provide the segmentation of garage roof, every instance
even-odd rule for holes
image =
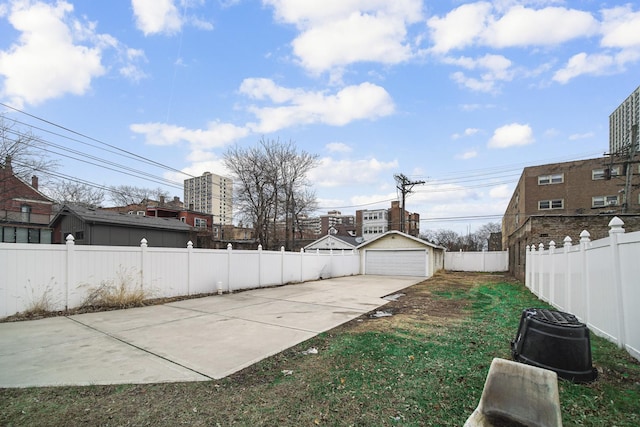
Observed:
[[[379,240],[392,235],[396,235],[401,236],[405,238],[410,239],[425,246],[430,247],[436,249],[445,250],[445,248],[431,243],[419,238],[410,235],[396,230],[391,230],[370,240],[366,241],[355,248],[360,249],[365,247]]]

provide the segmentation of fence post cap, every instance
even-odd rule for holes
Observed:
[[[66,244],[74,244],[75,239],[73,235],[72,234],[68,234],[65,240],[66,240]]]
[[[192,249],[193,247],[193,243],[192,241],[188,241],[187,244],[187,248]]]
[[[262,244],[259,244],[258,247],[258,251],[262,251],[263,249],[263,248]]]
[[[539,248],[541,251],[544,250],[544,245],[545,244],[541,243],[537,246],[539,246]]]
[[[148,240],[147,242],[146,238],[142,238],[140,242],[141,247],[147,247],[148,245]]]
[[[620,218],[616,216],[616,217],[612,218],[608,225],[610,227],[609,234],[616,233],[624,233],[625,231],[623,227],[624,223]]]
[[[281,246],[280,250],[281,252],[285,252],[285,247],[283,246]]]
[[[555,241],[551,240],[549,244],[549,246],[555,248],[556,244]]]
[[[227,248],[227,250],[232,250],[232,244],[230,243],[228,243]]]
[[[590,233],[586,230],[584,230],[580,233],[579,237],[580,235],[581,240],[586,238],[587,239],[591,238],[590,237]]]
[[[572,240],[570,236],[566,236],[563,241],[564,241],[564,246],[571,246],[572,242]]]

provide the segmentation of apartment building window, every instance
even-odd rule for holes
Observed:
[[[559,184],[564,182],[564,175],[565,174],[562,173],[558,174],[542,175],[538,177],[538,185]]]
[[[599,207],[616,206],[618,205],[618,197],[616,196],[594,196],[596,197],[592,197],[592,207],[597,208]]]
[[[607,168],[600,168],[592,170],[592,180],[600,180],[605,179],[608,177],[607,170],[610,172],[609,177],[620,176],[621,174],[621,167],[619,166],[613,166],[615,167]]]
[[[538,202],[538,209],[540,210],[559,209],[563,209],[564,207],[564,200],[562,199],[556,199],[552,200],[543,200]]]

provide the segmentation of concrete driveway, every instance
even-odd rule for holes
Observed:
[[[14,387],[203,381],[224,377],[379,307],[387,302],[383,297],[424,280],[420,277],[351,276],[188,300],[163,305],[11,323],[0,323],[0,387]]]

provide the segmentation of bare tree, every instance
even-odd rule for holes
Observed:
[[[105,191],[100,188],[82,183],[73,181],[60,180],[54,186],[50,186],[46,191],[47,195],[58,203],[61,204],[74,204],[92,207],[98,207],[103,204],[105,196]]]
[[[280,245],[292,250],[298,216],[310,211],[315,204],[315,196],[308,189],[309,185],[305,177],[311,169],[317,165],[317,156],[298,150],[293,142],[270,141],[262,139],[257,146],[245,149],[235,146],[226,151],[224,158],[225,166],[232,172],[235,185],[234,198],[239,212],[245,221],[253,225],[259,242],[266,248],[275,249]]]
[[[444,247],[449,251],[480,251],[488,249],[488,241],[490,234],[501,231],[501,225],[498,223],[489,223],[482,225],[475,233],[469,233],[465,235],[461,235],[452,230],[441,229],[437,230],[427,230],[422,236],[424,239]]]
[[[4,165],[8,158],[11,163],[12,169],[14,175],[26,182],[30,182],[32,175],[39,175],[41,185],[44,184],[49,180],[49,174],[57,169],[59,165],[57,161],[51,158],[49,154],[46,150],[46,144],[37,136],[32,133],[31,129],[21,129],[16,122],[9,119],[0,114],[0,164]]]
[[[169,193],[161,188],[152,189],[127,185],[121,185],[117,186],[111,186],[109,189],[109,197],[115,206],[126,206],[132,204],[144,203],[150,200],[159,200],[163,197],[167,198]]]

